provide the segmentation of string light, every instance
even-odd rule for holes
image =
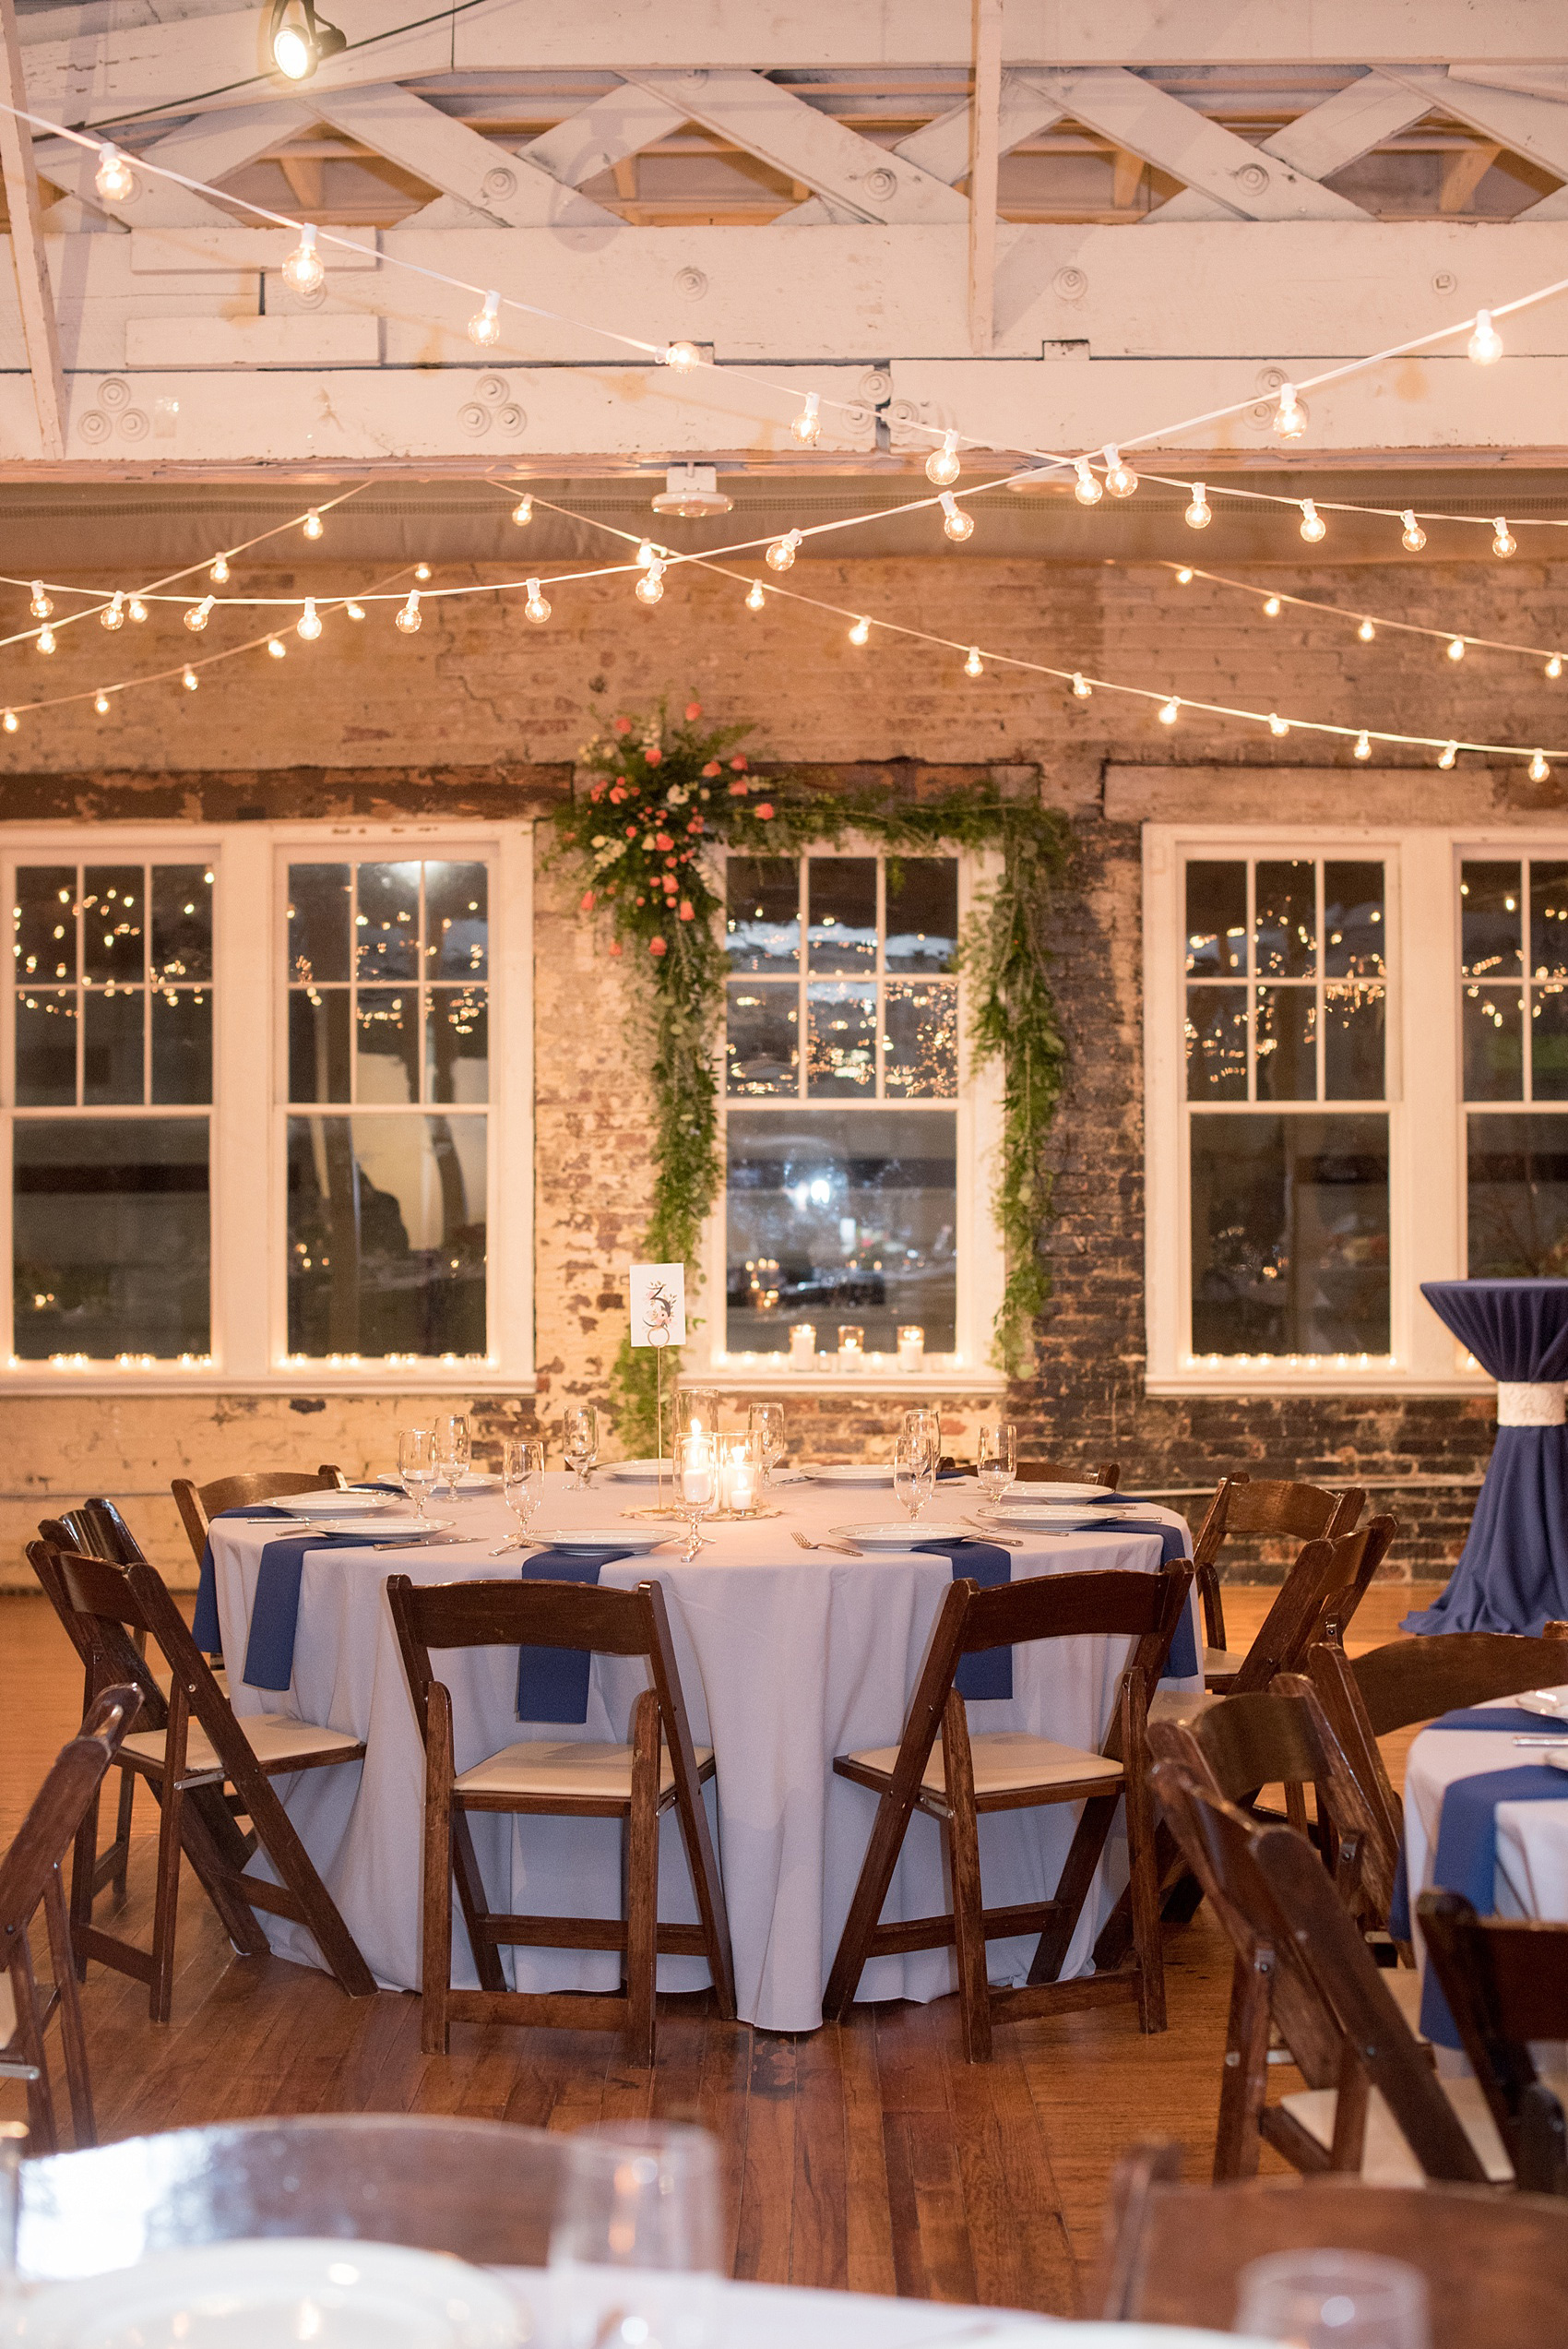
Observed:
[[[38,651],[44,655],[51,655],[56,650],[56,639],[52,628],[46,624],[37,633],[36,643]]]
[[[1279,388],[1276,411],[1272,421],[1275,433],[1282,438],[1292,439],[1303,436],[1308,425],[1307,412],[1300,400],[1294,385],[1286,381]]]
[[[1102,452],[1106,466],[1105,487],[1111,495],[1122,498],[1132,495],[1138,488],[1138,476],[1123,460],[1118,448],[1113,445],[1107,445]]]
[[[1102,485],[1092,471],[1089,460],[1081,455],[1074,460],[1076,479],[1074,494],[1076,501],[1087,507],[1092,507],[1100,502],[1104,494]]]
[[[635,590],[636,598],[646,605],[653,605],[661,601],[664,593],[663,580],[665,565],[656,559],[636,581]]]
[[[756,578],[752,583],[744,600],[747,608],[754,613],[762,611],[766,601],[765,590],[762,582]]]
[[[635,559],[637,566],[644,569],[651,567],[658,559],[652,543],[645,538],[638,546]]]
[[[868,643],[870,636],[870,622],[865,616],[858,617],[849,632],[849,639],[852,644],[861,648]]]
[[[1313,498],[1305,498],[1301,501],[1301,519],[1300,525],[1300,534],[1303,540],[1313,543],[1321,542],[1326,536],[1326,525],[1319,515]]]
[[[1206,500],[1206,484],[1200,481],[1192,484],[1190,501],[1185,510],[1184,519],[1188,526],[1194,529],[1206,529],[1212,519],[1212,511]]]
[[[1467,344],[1467,354],[1472,361],[1482,365],[1493,364],[1503,355],[1503,345],[1493,326],[1490,309],[1479,309],[1476,316],[1474,329]]]
[[[511,519],[517,526],[525,527],[531,523],[533,513],[533,499],[531,495],[525,495],[512,511]]]
[[[499,318],[500,296],[497,290],[485,292],[482,308],[469,320],[467,330],[469,339],[477,346],[489,349],[500,340],[501,327]]]
[[[1271,713],[1268,720],[1269,728],[1272,735],[1278,737],[1288,735],[1290,730],[1289,723],[1281,719],[1277,713]]]
[[[215,559],[208,571],[208,578],[213,584],[220,585],[227,584],[231,576],[230,566],[226,556],[220,553]]]
[[[303,528],[303,535],[309,541],[319,541],[324,533],[324,526],[318,509],[312,508],[308,510]]]
[[[125,202],[136,192],[134,175],[125,159],[113,144],[105,142],[99,147],[99,159],[95,174],[95,188],[100,197],[109,202]]]
[[[395,616],[395,624],[399,630],[407,634],[416,633],[422,626],[421,599],[418,590],[410,590],[404,604]]]
[[[195,605],[187,609],[184,616],[184,626],[191,631],[199,633],[206,628],[216,600],[209,595]]]
[[[1359,760],[1367,760],[1371,755],[1371,745],[1368,733],[1364,730],[1358,735],[1352,754]]]
[[[702,355],[696,345],[688,340],[679,340],[670,343],[659,353],[660,363],[678,372],[688,372],[702,364]]]
[[[1175,576],[1178,583],[1183,586],[1192,584],[1195,577],[1194,571],[1189,566],[1182,566],[1176,571]]]
[[[821,428],[820,409],[820,395],[814,391],[807,393],[802,410],[792,421],[790,428],[792,435],[802,447],[814,447],[818,441]]]
[[[1445,770],[1453,769],[1455,764],[1458,747],[1455,741],[1450,740],[1440,753],[1437,762],[1438,767]]]
[[[1505,518],[1498,516],[1494,522],[1494,533],[1492,541],[1492,552],[1495,556],[1505,559],[1512,556],[1516,551],[1517,542],[1510,531]]]
[[[1159,721],[1167,725],[1174,725],[1179,714],[1180,703],[1176,697],[1172,696],[1162,705],[1158,714]]]
[[[1457,662],[1465,657],[1466,644],[1464,638],[1456,636],[1450,639],[1446,649],[1447,658],[1452,662]]]
[[[1536,782],[1542,782],[1550,779],[1551,769],[1541,750],[1537,748],[1529,763],[1527,771],[1529,779]]]
[[[525,617],[534,625],[543,625],[551,616],[552,605],[542,593],[539,578],[530,578],[527,583],[527,600],[525,605]]]
[[[144,624],[148,616],[147,605],[139,596],[132,595],[127,606],[128,615],[133,624]]]
[[[1419,523],[1412,509],[1405,509],[1402,515],[1402,544],[1412,553],[1420,552],[1427,544],[1427,535]]]
[[[944,492],[940,500],[944,516],[944,531],[949,539],[957,542],[967,541],[972,534],[975,527],[973,516],[958,507],[951,492]]]
[[[1362,617],[1357,630],[1357,635],[1360,641],[1370,643],[1375,639],[1376,631],[1373,624],[1370,618]]]
[[[107,695],[101,687],[94,697],[94,708],[100,715],[108,714],[111,705]]]
[[[930,452],[925,461],[925,474],[932,483],[939,488],[950,487],[959,477],[961,468],[956,450],[957,435],[955,431],[944,432],[942,447]]]
[[[1081,672],[1074,672],[1072,679],[1072,691],[1075,698],[1087,700],[1092,697],[1092,687]]]
[[[279,638],[275,636],[268,638],[267,648],[268,655],[274,660],[280,661],[286,658],[286,647]]]
[[[1544,674],[1548,679],[1554,681],[1562,677],[1563,667],[1563,661],[1562,655],[1554,653],[1545,663]]]
[[[281,274],[286,284],[297,295],[307,296],[318,291],[325,283],[325,266],[316,249],[317,230],[314,224],[303,224],[301,229],[300,242],[284,261]]]
[[[111,602],[101,611],[100,615],[101,625],[107,630],[117,631],[123,627],[125,619],[125,598],[123,590],[115,590]]]
[[[30,609],[33,615],[42,619],[48,619],[53,609],[53,601],[46,592],[42,580],[34,580],[31,584]]]
[[[1265,600],[1262,609],[1265,615],[1273,618],[1279,616],[1282,610],[1281,599],[1277,593]]]
[[[182,673],[182,683],[185,690],[192,692],[198,690],[200,681],[196,671],[187,664]]]
[[[766,550],[765,559],[768,566],[778,572],[784,572],[792,566],[796,557],[796,552],[802,540],[802,533],[797,530],[792,530],[773,543]]]
[[[7,708],[0,718],[0,724],[7,733],[15,733],[18,729],[19,721],[14,709]]]
[[[432,570],[428,562],[422,561],[415,566],[414,574],[416,580],[422,584],[429,581],[432,576]]]
[[[364,607],[356,601],[348,600],[343,607],[347,616],[352,621],[362,621],[366,617]]]
[[[322,632],[322,623],[317,612],[315,599],[307,596],[301,618],[296,626],[296,633],[303,640],[313,641],[318,638]]]
[[[980,676],[983,674],[983,665],[978,647],[971,645],[964,663],[965,674],[972,678]]]

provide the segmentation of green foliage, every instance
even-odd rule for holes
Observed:
[[[1066,1054],[1051,988],[1046,944],[1052,887],[1065,862],[1068,832],[1064,818],[985,788],[897,803],[878,793],[807,790],[786,777],[757,779],[740,745],[749,727],[704,728],[695,701],[673,724],[663,703],[652,719],[618,718],[579,754],[595,780],[556,819],[557,847],[584,875],[583,912],[610,919],[612,954],[633,953],[646,981],[642,1012],[655,1107],[653,1203],[642,1246],[649,1260],[693,1263],[701,1229],[720,1190],[718,1072],[726,971],[719,866],[706,858],[710,846],[749,855],[791,856],[855,833],[889,853],[932,854],[944,848],[1000,851],[1001,871],[967,928],[960,960],[973,1000],[972,1037],[979,1058],[1003,1063],[1004,1121],[994,1203],[1008,1270],[995,1331],[995,1359],[1013,1377],[1027,1367],[1032,1325],[1050,1291],[1038,1241],[1051,1201],[1041,1152],[1064,1079]],[[655,1355],[623,1340],[614,1372],[627,1442],[655,1444]]]

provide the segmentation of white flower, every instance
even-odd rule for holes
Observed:
[[[687,789],[678,784],[671,784],[666,794],[666,804],[675,806],[685,805],[691,794]]]

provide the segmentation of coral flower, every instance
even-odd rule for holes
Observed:
[[[759,803],[754,813],[764,821],[770,818],[775,815],[775,810],[771,803]]]
[[[701,718],[702,712],[701,704],[694,700],[686,706],[684,714],[687,721],[694,721]]]
[[[729,795],[735,797],[748,795],[751,787],[749,782],[744,780],[739,780],[731,782],[729,788]]]
[[[585,912],[593,911],[595,903],[595,893],[591,890],[588,890],[584,895],[580,902],[580,911]]]
[[[658,767],[662,761],[662,750],[656,745],[645,748],[644,755],[647,765]]]
[[[680,904],[679,911],[679,918],[683,921],[690,921],[695,918],[693,906],[690,900],[683,900]]]
[[[624,735],[631,733],[632,721],[629,717],[619,716],[613,721],[614,731],[618,733]]]
[[[670,851],[674,845],[672,838],[661,831],[655,835],[655,845],[658,850],[663,852]]]
[[[618,781],[612,786],[609,795],[612,805],[619,805],[630,795],[626,785]]]
[[[701,771],[705,777],[716,777],[722,772],[720,763],[718,759],[710,759],[703,768]]]
[[[656,936],[649,940],[649,951],[656,956],[662,956],[667,950],[666,941],[660,936]]]
[[[732,757],[730,763],[733,771],[740,772],[746,770],[748,764],[745,755],[740,754]]]

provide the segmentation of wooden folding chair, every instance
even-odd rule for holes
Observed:
[[[92,1641],[69,1604],[51,1556],[52,1548],[82,1546],[72,1541],[65,1519],[40,1520],[40,1541],[27,1545],[26,1554],[44,1592],[82,1662],[84,1669],[83,1716],[89,1711],[99,1677]],[[101,1853],[96,1850],[97,1804],[93,1805],[94,1843],[89,1906],[106,1887],[113,1887],[115,1906],[123,1905],[127,1894],[127,1874],[133,1818],[135,1782],[133,1774],[122,1771],[114,1838]],[[130,1727],[150,1725],[144,1711]],[[73,1878],[73,1911],[76,1914],[77,1885]],[[67,1512],[67,1517],[80,1516],[81,1512]]]
[[[1214,2186],[1180,2183],[1181,2155],[1174,2144],[1137,2146],[1116,2164],[1106,2221],[1107,2254],[1093,2312],[1109,2321],[1229,2331],[1236,2320],[1240,2271],[1265,2254],[1326,2249],[1379,2255],[1416,2267],[1428,2280],[1432,2349],[1511,2349],[1560,2337],[1568,2299],[1568,2215],[1562,2204],[1524,2193],[1501,2198],[1491,2188],[1439,2184],[1368,2191],[1359,2180],[1341,2176],[1255,2180]]]
[[[323,1462],[314,1473],[285,1471],[255,1471],[215,1480],[199,1486],[184,1477],[172,1480],[171,1488],[198,1567],[203,1557],[211,1518],[227,1510],[256,1507],[276,1497],[314,1491],[343,1488],[347,1480],[336,1465]]]
[[[938,1615],[899,1746],[836,1757],[834,1771],[880,1796],[865,1857],[825,1994],[825,2016],[843,2020],[871,1957],[933,1948],[955,1948],[966,2057],[972,2063],[991,2057],[992,2022],[1132,1995],[1145,2033],[1166,2027],[1151,1807],[1147,1797],[1146,1727],[1149,1695],[1161,1674],[1191,1586],[1191,1565],[1180,1559],[1155,1575],[1114,1570],[1037,1577],[982,1592],[968,1579],[955,1580]],[[1013,1732],[971,1735],[954,1678],[962,1657],[1034,1641],[1086,1635],[1131,1638],[1136,1643],[1122,1681],[1110,1731],[1095,1753]],[[1051,1900],[990,1911],[982,1902],[978,1836],[980,1813],[1081,1802],[1083,1810]],[[1066,1985],[1057,1980],[1119,1806],[1124,1799],[1132,1883],[1133,1951],[1130,1966]],[[953,1908],[941,1916],[897,1923],[879,1922],[902,1843],[916,1808],[939,1821],[950,1862]],[[1032,1932],[1040,1934],[1026,1986],[992,1991],[986,1977],[986,1941]]]
[[[1265,2141],[1302,2172],[1350,2171],[1372,2184],[1418,2182],[1422,2176],[1471,2184],[1509,2182],[1509,2161],[1475,2081],[1440,2081],[1386,1986],[1386,1982],[1310,1842],[1288,1827],[1257,1826],[1179,1764],[1162,1760],[1152,1771],[1155,1793],[1236,1952],[1214,2173],[1217,2180],[1254,2175]],[[1276,2029],[1308,2085],[1272,2105],[1266,2101],[1270,2029]]]
[[[58,2015],[75,2139],[78,2147],[96,2143],[89,2074],[62,1876],[63,1860],[138,1707],[137,1690],[124,1685],[105,1688],[89,1710],[79,1734],[62,1748],[0,1864],[0,2076],[26,2081],[30,2137],[40,2149],[53,2152],[59,2141],[45,2046],[47,2022]],[[28,1930],[41,1907],[45,1919],[53,1980],[51,1987],[41,1989],[35,1972]]]
[[[1046,1461],[1019,1460],[1016,1465],[1016,1481],[1021,1484],[1039,1483],[1089,1483],[1114,1489],[1119,1485],[1121,1468],[1117,1461],[1107,1461],[1087,1467]]]
[[[91,1922],[90,1900],[74,1886],[73,1922],[78,1965],[93,1957],[148,1985],[151,2020],[169,2020],[181,1854],[184,1852],[236,1947],[244,1954],[265,1954],[268,1944],[255,1910],[285,1916],[309,1929],[327,1967],[350,1997],[373,1995],[374,1980],[270,1783],[272,1777],[362,1760],[365,1748],[352,1735],[282,1714],[236,1717],[160,1576],[145,1562],[122,1569],[70,1551],[50,1553],[67,1602],[93,1644],[97,1675],[134,1682],[148,1711],[160,1692],[128,1634],[144,1629],[170,1669],[171,1684],[163,1723],[126,1735],[114,1759],[148,1781],[161,1806],[152,1950],[111,1936]],[[224,1784],[230,1784],[280,1884],[241,1872],[250,1847],[222,1803]],[[77,1886],[91,1882],[84,1822],[84,1862]]]
[[[1357,1524],[1368,1496],[1363,1488],[1327,1489],[1282,1480],[1253,1480],[1238,1471],[1221,1478],[1194,1543],[1194,1568],[1204,1609],[1207,1647],[1205,1665],[1206,1685],[1227,1690],[1248,1659],[1228,1649],[1218,1562],[1226,1541],[1235,1536],[1258,1540],[1290,1538],[1301,1543],[1313,1543],[1349,1532]],[[1267,1686],[1254,1676],[1247,1686]]]
[[[445,2055],[452,2021],[623,2030],[629,2061],[649,2067],[655,2059],[657,1959],[659,1953],[706,1957],[720,2016],[734,2018],[735,1995],[727,1913],[700,1786],[716,1772],[711,1748],[694,1748],[660,1584],[647,1580],[632,1592],[558,1582],[481,1580],[428,1587],[394,1574],[386,1586],[426,1756],[422,2047]],[[515,1743],[457,1774],[450,1691],[432,1673],[430,1651],[524,1645],[646,1658],[652,1683],[633,1704],[628,1745],[564,1741]],[[620,1818],[623,1823],[626,1914],[619,1919],[521,1915],[489,1909],[467,1818],[481,1813]],[[498,1952],[504,1945],[617,1950],[624,1959],[624,1988],[619,1996],[507,1991]],[[659,1818],[673,1806],[679,1821],[701,1921],[695,1925],[660,1923],[657,1916]],[[454,1877],[481,1987],[473,1992],[451,1987],[451,1898]]]
[[[1568,2129],[1561,2099],[1538,2075],[1530,2043],[1568,2041],[1568,1924],[1479,1917],[1465,1896],[1443,1890],[1421,1892],[1416,1904],[1428,1962],[1432,1967],[1460,2035],[1463,2050],[1484,2092],[1521,2188],[1568,2199]]]

